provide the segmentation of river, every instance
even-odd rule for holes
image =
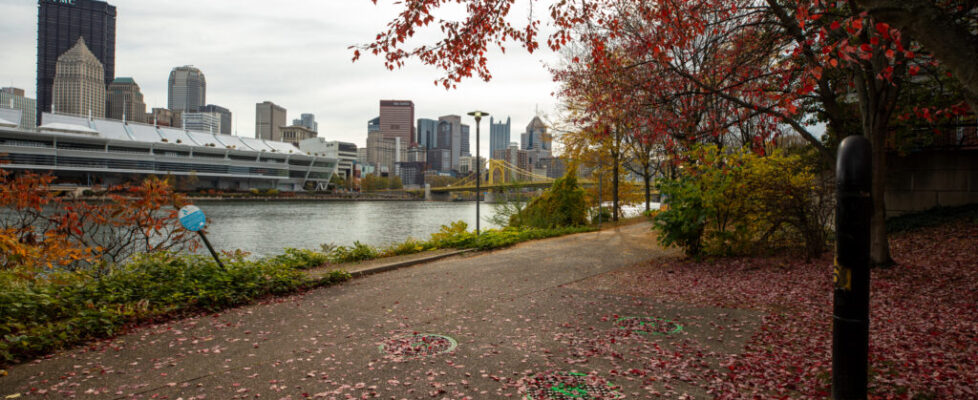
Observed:
[[[443,225],[460,220],[469,224],[469,229],[475,229],[475,202],[377,201],[244,202],[228,201],[197,201],[196,205],[204,211],[207,217],[208,238],[217,250],[241,249],[259,255],[278,254],[286,247],[319,249],[321,244],[351,245],[356,241],[375,246],[383,246],[402,241],[410,237],[426,240]],[[494,206],[483,203],[480,209],[483,229],[494,227],[487,219],[494,214]]]
[[[208,238],[217,250],[241,249],[258,255],[280,254],[285,247],[304,248],[318,250],[321,244],[352,245],[355,241],[379,247],[401,242],[410,237],[426,240],[442,226],[461,220],[466,222],[472,231],[475,226],[475,202],[381,201],[337,201],[281,202],[197,201],[196,205],[206,213]],[[487,220],[495,213],[495,205],[482,203],[480,208],[482,229],[498,228]],[[626,216],[638,215],[643,208],[633,206],[622,209]]]

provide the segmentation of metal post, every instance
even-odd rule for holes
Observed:
[[[475,170],[476,184],[476,234],[479,235],[480,231],[480,208],[481,186],[481,164],[479,159],[480,155],[480,124],[481,116],[476,116],[476,123],[477,127],[476,132],[476,166]]]
[[[832,398],[837,399],[867,399],[868,338],[869,333],[870,233],[870,220],[873,210],[871,194],[872,176],[871,172],[872,160],[871,145],[864,136],[850,136],[843,140],[839,148],[837,163],[836,259],[833,276],[834,283],[832,385]]]
[[[467,114],[474,117],[476,121],[476,166],[475,170],[476,184],[476,235],[478,236],[480,232],[480,208],[479,210],[481,193],[481,174],[480,149],[479,140],[480,142],[480,121],[483,116],[488,116],[488,113],[480,111],[474,111]]]
[[[202,240],[207,248],[210,252],[220,268],[226,270],[225,266],[223,264],[220,260],[217,254],[203,232],[204,231],[197,231]]]

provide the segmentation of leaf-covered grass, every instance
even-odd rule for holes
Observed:
[[[609,288],[617,293],[669,301],[679,300],[703,306],[754,309],[765,313],[760,325],[746,320],[723,327],[725,331],[753,332],[740,354],[722,354],[693,342],[683,342],[681,351],[651,352],[641,354],[649,365],[668,367],[641,372],[654,376],[673,375],[719,398],[824,398],[830,394],[832,324],[832,258],[830,254],[809,262],[788,256],[719,259],[710,261],[679,260],[655,261],[650,265],[620,271],[597,278],[589,284]],[[971,219],[891,236],[891,250],[899,265],[889,269],[872,271],[870,316],[869,387],[871,398],[920,399],[958,399],[978,397],[978,285],[978,224]]]
[[[351,278],[346,272],[336,270],[317,282],[310,281],[301,269],[309,267],[317,260],[314,256],[293,251],[281,256],[255,260],[248,260],[242,252],[223,258],[224,268],[220,268],[210,257],[164,253],[137,256],[130,262],[96,279],[80,273],[56,272],[29,280],[11,271],[0,273],[0,348],[0,364],[20,361],[54,351],[95,338],[115,335],[137,324],[200,311],[214,311],[249,303],[264,296],[290,293],[314,286],[340,282]]]

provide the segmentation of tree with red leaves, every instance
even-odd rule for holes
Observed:
[[[557,51],[574,42],[587,50],[573,58],[576,65],[555,74],[566,90],[593,98],[592,105],[606,109],[658,108],[664,103],[685,105],[673,118],[662,118],[662,113],[643,122],[644,129],[675,130],[675,124],[687,125],[687,132],[705,130],[715,137],[730,131],[730,127],[751,119],[761,121],[750,135],[759,143],[780,132],[780,126],[788,126],[816,149],[831,169],[837,143],[850,134],[863,134],[873,143],[874,202],[872,260],[879,265],[891,263],[885,229],[886,150],[895,115],[901,114],[899,97],[909,84],[927,85],[935,79],[908,79],[925,71],[942,73],[940,64],[926,54],[909,36],[875,16],[886,14],[883,8],[862,9],[862,3],[886,3],[881,1],[671,0],[648,1],[628,0],[571,1],[559,0],[549,6],[549,17],[555,30],[547,39],[547,46]],[[514,41],[531,52],[538,48],[539,19],[532,17],[524,24],[514,24],[505,19],[516,0],[464,0],[468,15],[461,21],[438,20],[433,13],[448,0],[406,0],[403,12],[372,42],[359,47],[353,58],[362,50],[385,55],[388,68],[399,67],[412,56],[447,72],[438,82],[448,88],[463,78],[476,75],[485,80],[491,79],[485,54],[490,43],[502,49],[507,41]],[[404,42],[431,22],[439,26],[446,36],[437,43],[406,49]],[[594,75],[585,79],[601,85],[605,96],[592,97],[593,89],[574,88],[575,73]],[[827,122],[827,141],[811,130],[813,121]],[[934,114],[961,115],[968,107],[935,110]],[[592,112],[598,117],[622,113]],[[714,111],[705,121],[695,117]],[[914,106],[930,111],[930,103]]]

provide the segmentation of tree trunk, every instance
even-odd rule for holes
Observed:
[[[613,188],[613,192],[612,196],[613,200],[613,211],[612,215],[615,222],[619,221],[619,182],[620,156],[616,152],[613,157],[613,175],[612,180]]]
[[[646,169],[646,174],[642,177],[644,178],[645,200],[645,212],[651,212],[650,205],[651,193],[650,189],[651,175]]]
[[[871,235],[870,256],[873,266],[885,267],[890,266],[894,263],[890,255],[887,236],[886,225],[885,191],[886,183],[886,151],[885,140],[887,132],[886,125],[876,124],[870,137],[872,148],[873,165],[871,194],[873,201],[873,214],[871,220]]]

